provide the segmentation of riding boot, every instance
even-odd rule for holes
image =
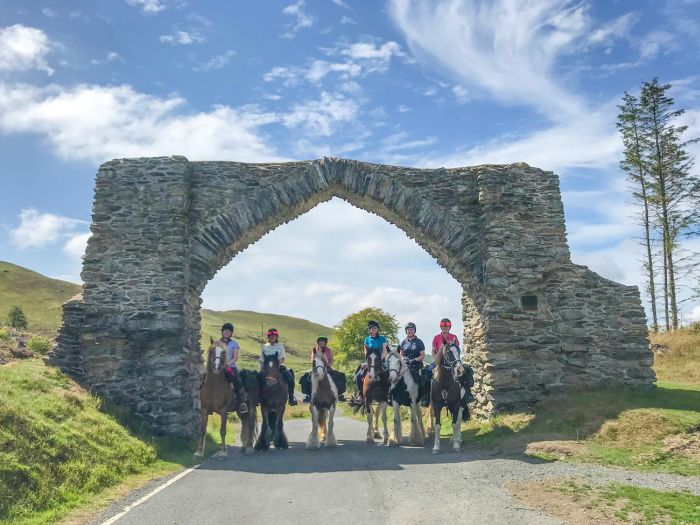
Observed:
[[[297,402],[294,393],[295,384],[294,383],[294,372],[290,369],[286,369],[285,375],[287,382],[288,386],[289,396],[288,402],[290,406],[296,406]]]
[[[248,413],[248,408],[247,403],[248,401],[247,392],[243,384],[238,371],[235,371],[233,378],[234,379],[233,384],[239,401],[238,410],[242,414]]]
[[[461,405],[463,409],[462,416],[462,421],[468,421],[470,418],[469,407],[468,409],[469,400],[467,396],[465,395],[461,400]]]

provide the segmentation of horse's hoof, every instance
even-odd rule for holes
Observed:
[[[398,442],[394,439],[389,439],[387,444],[392,447],[394,446],[398,446]]]
[[[369,437],[367,438],[366,439],[366,443],[369,444],[374,444],[374,439],[370,437]]]
[[[338,446],[338,445],[337,441],[333,440],[329,441],[326,441],[325,443],[325,447],[328,448],[334,448]]]
[[[377,439],[381,439],[381,434],[379,432],[375,432],[373,435],[374,438]]]
[[[456,452],[460,452],[461,450],[461,449],[460,445],[455,445],[454,444],[453,449]]]
[[[193,457],[197,458],[201,458],[203,457],[203,453],[198,451],[193,454]]]
[[[433,449],[432,451],[432,455],[438,455],[439,453],[439,449]]]

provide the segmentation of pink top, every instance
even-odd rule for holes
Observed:
[[[330,347],[325,347],[322,351],[322,353],[326,360],[328,367],[332,366],[333,360],[333,353]],[[314,356],[314,352],[318,350],[315,346],[311,353],[311,359],[313,363]]]
[[[442,333],[438,333],[433,339],[432,344],[433,353],[440,348],[443,344],[443,339],[447,339],[447,342],[454,342],[459,348],[459,340],[455,334],[450,333],[444,338]]]

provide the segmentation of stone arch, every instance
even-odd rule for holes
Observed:
[[[478,411],[484,414],[530,405],[552,391],[582,385],[606,383],[643,384],[653,382],[644,315],[636,287],[624,287],[570,262],[557,176],[522,164],[429,170],[380,165],[334,158],[276,164],[250,164],[231,162],[190,162],[181,156],[148,159],[125,159],[105,163],[98,172],[92,230],[83,268],[84,296],[64,306],[64,327],[51,359],[113,400],[130,406],[157,431],[188,434],[194,430],[201,361],[198,349],[200,295],[208,280],[239,252],[276,227],[295,218],[334,196],[380,216],[406,232],[462,285],[465,352],[476,372]]]

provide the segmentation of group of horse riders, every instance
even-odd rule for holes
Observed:
[[[422,395],[421,405],[427,407],[430,403],[430,386],[435,363],[424,366],[426,348],[422,340],[416,336],[416,323],[410,322],[405,325],[406,338],[399,344],[398,350],[401,356],[408,365],[410,371],[419,377]],[[226,348],[226,365],[224,369],[226,377],[233,386],[237,395],[239,413],[244,414],[248,412],[248,399],[237,365],[240,347],[237,341],[232,338],[234,329],[232,323],[224,323],[221,330],[222,336],[220,341]],[[271,327],[267,332],[267,342],[261,346],[260,363],[268,357],[276,356],[280,365],[280,371],[288,386],[288,404],[297,405],[294,393],[294,372],[284,366],[285,356],[285,347],[279,340],[279,331]],[[320,356],[325,364],[338,389],[340,400],[345,389],[345,375],[341,372],[333,369],[333,353],[326,336],[320,335],[311,353],[312,363],[316,356]],[[368,361],[371,354],[375,354],[384,363],[390,350],[386,337],[380,334],[380,325],[375,321],[369,321],[367,327],[369,334],[364,340],[365,359]],[[432,340],[432,352],[434,356],[443,345],[450,345],[459,348],[459,341],[456,335],[450,332],[452,325],[450,319],[444,318],[439,323],[440,331]],[[462,419],[469,419],[468,403],[474,400],[470,390],[473,381],[470,368],[466,367],[467,372],[458,379],[466,394],[462,398]],[[357,403],[362,403],[363,380],[369,368],[366,361],[358,366],[354,376],[355,390],[354,398]],[[305,397],[304,402],[311,402],[311,386],[310,371],[299,380]]]

